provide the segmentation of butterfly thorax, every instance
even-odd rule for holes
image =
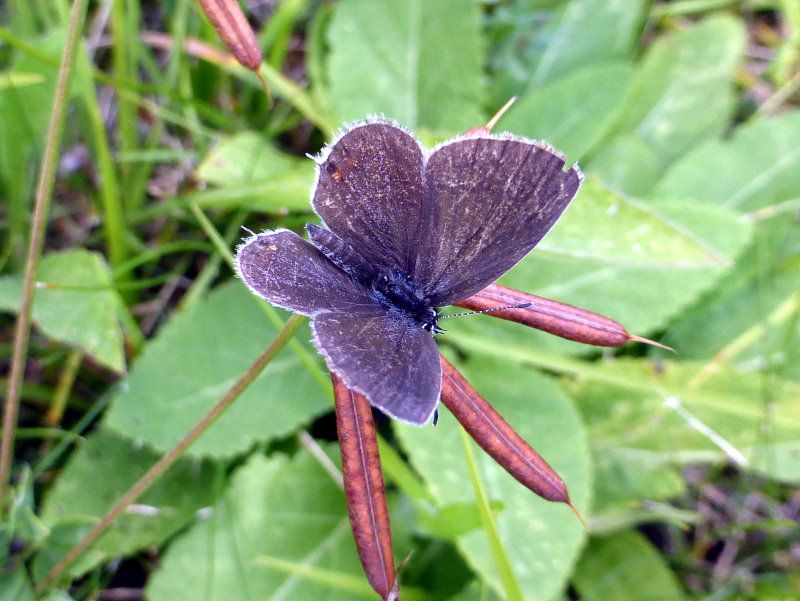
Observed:
[[[434,308],[430,307],[425,300],[418,285],[404,274],[397,271],[381,272],[372,284],[372,290],[378,300],[389,308],[400,312],[406,315],[426,330],[435,334],[442,331],[438,324],[438,315]]]
[[[312,242],[328,259],[343,271],[364,285],[371,289],[377,300],[387,308],[401,313],[409,317],[422,328],[435,334],[442,331],[438,324],[438,314],[426,301],[418,285],[401,271],[382,269],[367,262],[357,250],[331,231],[313,224],[307,224],[307,230]]]

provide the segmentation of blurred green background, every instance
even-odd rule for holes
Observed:
[[[265,0],[245,6],[266,57],[262,70],[275,100],[270,106],[255,76],[234,63],[194,1],[90,1],[69,94],[68,112],[35,300],[10,489],[1,527],[0,599],[34,599],[31,587],[142,473],[189,430],[267,345],[288,315],[257,301],[231,273],[230,254],[246,228],[302,227],[309,218],[314,153],[345,123],[375,113],[397,119],[430,145],[485,122],[514,94],[520,98],[496,128],[549,142],[581,165],[588,178],[575,201],[539,247],[502,280],[508,285],[606,314],[633,332],[670,344],[678,355],[639,345],[600,351],[487,317],[453,320],[438,342],[476,387],[560,473],[590,525],[586,532],[567,509],[538,499],[480,452],[476,457],[483,489],[493,505],[501,542],[522,597],[508,596],[483,528],[455,420],[444,410],[437,428],[412,428],[379,419],[397,559],[414,552],[402,575],[403,599],[439,601],[547,600],[656,601],[800,598],[800,225],[800,3],[795,0],[534,0],[477,2],[469,0]],[[309,449],[308,437],[338,463],[329,380],[305,328],[228,411],[69,571],[75,580],[49,592],[51,599],[351,600],[372,598],[358,563],[341,491]],[[56,0],[11,0],[0,7],[0,389],[5,391],[33,203],[71,3]]]

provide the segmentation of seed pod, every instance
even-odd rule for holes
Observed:
[[[671,350],[671,348],[650,340],[629,334],[621,324],[609,318],[587,310],[495,284],[491,284],[480,292],[456,304],[462,307],[475,311],[479,311],[512,305],[531,303],[527,308],[512,308],[493,311],[490,315],[519,323],[574,341],[598,346],[613,347],[619,346],[629,341],[636,341]]]
[[[375,428],[370,405],[363,395],[353,392],[335,375],[331,374],[333,383],[338,437],[341,451],[345,493],[348,512],[360,560],[370,585],[385,600],[398,599],[389,518]]]
[[[237,0],[199,0],[202,9],[217,32],[236,59],[246,68],[258,73],[263,57],[258,41]]]
[[[565,503],[573,509],[566,486],[558,475],[502,417],[486,400],[482,398],[452,364],[440,356],[442,371],[442,385],[441,400],[475,441],[500,465],[521,483],[546,500]]]

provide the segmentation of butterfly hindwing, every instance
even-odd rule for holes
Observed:
[[[431,416],[438,402],[441,388],[441,370],[437,346],[432,335],[396,311],[379,316],[363,317],[346,313],[327,313],[316,316],[313,321],[314,342],[326,358],[330,369],[338,374],[347,386],[365,395],[374,406],[391,416],[417,425],[425,423]]]
[[[236,265],[238,274],[254,293],[275,305],[306,315],[312,315],[320,312],[341,311],[356,315],[382,314],[384,310],[375,300],[365,287],[331,263],[319,250],[293,232],[282,230],[263,233],[250,238],[238,249]]]

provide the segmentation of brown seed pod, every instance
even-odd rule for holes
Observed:
[[[493,311],[490,315],[519,323],[574,341],[598,346],[613,347],[619,346],[629,341],[636,341],[671,350],[673,349],[656,342],[630,334],[625,329],[621,324],[607,317],[581,308],[519,291],[492,283],[480,292],[458,303],[462,307],[475,311],[485,311],[507,306],[529,303],[529,307],[504,309]]]
[[[486,400],[482,398],[453,365],[448,362],[444,357],[440,357],[443,374],[441,400],[469,434],[492,458],[522,484],[546,500],[565,503],[574,510],[565,484],[553,469],[502,417]]]
[[[375,428],[370,405],[365,397],[350,390],[336,375],[332,373],[338,436],[342,459],[343,478],[348,512],[360,560],[370,585],[386,601],[398,599],[389,516]]]
[[[258,73],[263,57],[257,38],[240,7],[238,0],[199,0],[199,4],[211,23],[233,55],[246,68]]]

